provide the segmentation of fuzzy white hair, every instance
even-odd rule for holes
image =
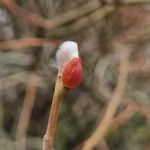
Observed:
[[[67,41],[63,43],[62,43],[56,53],[56,62],[58,67],[61,67],[62,66],[68,61],[72,58],[74,57],[78,57],[79,55],[78,50],[78,46],[76,42],[72,41]]]

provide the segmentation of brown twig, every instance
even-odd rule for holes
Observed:
[[[133,74],[137,74],[141,75],[148,76],[150,75],[150,63],[144,63],[143,65],[139,65],[138,63],[131,65],[129,71],[129,73]]]
[[[48,46],[53,47],[60,43],[60,41],[58,40],[50,40],[42,38],[31,38],[33,37],[29,38],[17,39],[8,41],[0,42],[0,50],[16,49],[21,48],[33,47],[37,47],[46,46],[44,45]]]
[[[149,116],[150,112],[150,106],[148,105],[142,104],[141,102],[137,102],[137,100],[131,100],[126,98],[127,103],[131,105],[135,108],[136,112],[138,112],[142,114],[144,114],[142,115],[146,117],[144,118],[146,118],[148,123],[150,123],[150,114]]]
[[[1,78],[0,79],[0,90],[6,89],[10,87],[14,86],[19,83],[24,83],[27,79],[27,77],[28,73],[26,72],[22,72],[24,71],[16,73],[12,75],[11,75]]]
[[[18,72],[11,75],[10,75],[0,78],[0,90],[7,90],[5,89],[10,88],[14,87],[19,84],[23,84],[27,82],[27,80],[29,72],[25,71],[21,71],[23,72]],[[45,78],[39,75],[35,75],[38,76],[39,84],[36,86],[40,87],[44,87],[46,85],[44,84],[43,83],[43,82]],[[34,81],[32,84],[34,85]]]
[[[0,3],[4,5],[7,9],[17,16],[23,21],[24,19],[24,23],[29,24],[30,24],[43,28],[51,30],[66,23],[78,18],[91,12],[96,9],[98,9],[100,5],[98,0],[89,1],[88,3],[78,8],[73,9],[68,12],[63,14],[63,15],[56,17],[50,20],[45,20],[47,19],[42,18],[31,13],[19,6],[14,1],[10,0],[0,0]]]
[[[53,148],[53,143],[56,127],[59,114],[59,110],[62,98],[65,92],[65,88],[64,90],[61,79],[61,70],[59,70],[56,82],[55,89],[54,93],[51,107],[50,112],[47,128],[46,132],[43,139],[43,150],[52,150]]]
[[[18,150],[22,149],[20,150],[26,150],[26,135],[28,127],[28,125],[30,120],[31,114],[35,100],[36,93],[37,89],[38,81],[38,77],[33,73],[30,74],[32,75],[29,75],[26,85],[26,93],[24,102],[22,107],[21,112],[19,119],[17,128],[16,133],[16,149]]]
[[[121,2],[125,4],[140,4],[138,3],[142,4],[146,4],[150,3],[150,1],[148,0],[122,0]]]
[[[149,107],[142,104],[143,103],[136,102],[136,100],[130,100],[126,98],[127,99],[123,99],[126,101],[127,107],[118,115],[114,118],[111,124],[111,129],[110,127],[107,133],[112,131],[112,130],[117,128],[124,124],[124,123],[128,121],[133,117],[136,112],[142,113],[150,122],[149,118],[150,119],[149,117],[150,111]]]
[[[113,130],[114,129],[115,129],[122,125],[128,121],[132,118],[136,111],[136,108],[132,105],[128,104],[126,108],[124,109],[126,110],[124,110],[118,115],[114,118],[111,124],[111,126],[107,132],[107,133]]]
[[[110,126],[114,116],[117,108],[119,105],[121,101],[122,96],[123,94],[127,79],[128,75],[128,71],[129,63],[128,59],[129,55],[129,52],[125,53],[123,54],[125,54],[123,58],[121,56],[120,59],[120,72],[118,80],[118,83],[110,101],[110,103],[109,103],[103,118],[101,122],[98,126],[97,128],[90,138],[86,141],[84,145],[83,150],[90,150],[99,143],[106,133]]]
[[[113,130],[118,128],[122,125],[124,124],[132,118],[136,112],[142,113],[146,118],[149,124],[150,120],[150,115],[149,117],[150,112],[150,108],[147,106],[143,105],[143,104],[138,102],[135,100],[131,100],[127,98],[124,98],[124,102],[126,102],[122,104],[127,105],[125,109],[112,120],[111,125],[107,131],[106,135],[107,134],[108,134],[113,131]],[[103,140],[104,139],[100,140],[103,141]]]
[[[115,6],[112,5],[108,6],[110,5],[103,7],[100,9],[94,11],[94,12],[87,16],[81,18],[77,20],[77,21],[72,24],[71,25],[59,28],[57,31],[52,33],[53,36],[53,34],[57,36],[62,36],[74,33],[81,30],[82,29],[91,25],[92,24],[93,24],[103,19],[107,16],[111,14],[115,9]]]

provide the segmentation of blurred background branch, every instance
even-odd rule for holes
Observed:
[[[107,107],[106,112],[103,117],[101,122],[96,129],[92,135],[85,143],[83,150],[89,150],[94,148],[101,140],[105,135],[108,129],[111,125],[111,123],[115,114],[117,110],[117,108],[121,102],[121,101],[125,87],[128,77],[129,59],[128,61],[129,55],[128,49],[126,49],[126,52],[122,54],[121,52],[120,57],[120,65],[119,74],[120,72],[118,79],[118,83],[115,89],[114,94],[113,94],[111,99],[110,102]]]
[[[24,101],[21,111],[16,131],[16,149],[21,150],[19,149],[23,150],[26,150],[26,137],[28,126],[30,119],[32,111],[35,101],[37,89],[38,81],[38,77],[33,73],[31,73],[28,77],[26,84],[26,92]]]
[[[48,46],[54,48],[52,47],[56,47],[54,46],[60,43],[59,42],[58,40],[50,40],[42,38],[25,38],[23,39],[16,39],[8,41],[0,42],[0,50],[16,49],[24,48],[33,47],[41,47]]]

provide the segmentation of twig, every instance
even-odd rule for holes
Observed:
[[[101,150],[110,150],[110,149],[105,139],[102,139],[100,143],[98,144],[97,148]]]
[[[20,18],[21,20],[24,19],[24,23],[29,24],[30,24],[43,28],[51,30],[66,23],[78,18],[91,12],[96,9],[98,9],[100,5],[98,0],[89,1],[88,3],[78,8],[73,9],[68,12],[61,15],[50,20],[47,20],[43,18],[37,16],[31,13],[19,6],[14,1],[10,0],[0,0],[0,3],[4,5],[7,9]]]
[[[137,27],[132,28],[129,30],[126,31],[128,32],[125,32],[124,36],[121,35],[117,36],[113,41],[112,39],[112,43],[114,43],[114,44],[119,41],[124,43],[131,44],[136,43],[140,41],[140,42],[143,41],[148,41],[150,38],[150,26],[149,28],[150,24],[150,21],[146,21],[147,23],[147,28],[146,26],[141,30],[142,29]]]
[[[138,74],[146,76],[149,76],[150,74],[150,62],[145,62],[147,63],[143,63],[143,65],[138,65],[140,64],[136,63],[130,66],[129,72],[132,74]]]
[[[90,15],[89,15],[86,17],[80,19],[71,26],[71,27],[73,31],[77,31],[83,28],[84,27],[89,26],[89,25],[94,23],[98,21],[103,19],[105,17],[110,14],[115,10],[115,6],[111,5],[110,6],[106,6],[94,12]]]
[[[60,41],[58,40],[50,40],[42,38],[31,38],[33,37],[29,38],[17,39],[8,41],[0,42],[0,52],[1,50],[16,49],[20,48],[35,47],[41,47],[46,45],[47,46],[53,47],[57,45],[57,43],[58,45]]]
[[[19,119],[17,128],[16,133],[16,149],[21,150],[19,149],[23,150],[26,150],[26,135],[28,127],[29,122],[30,120],[31,114],[35,100],[36,92],[37,91],[38,79],[34,73],[31,73],[31,75],[29,75],[26,85],[26,93],[25,98],[21,112]]]
[[[1,109],[0,118],[0,133],[2,128],[3,130],[4,117],[4,108],[3,103],[4,102],[0,101],[0,111]]]
[[[22,84],[22,83],[24,84],[27,80],[29,72],[25,71],[21,71],[23,72],[18,72],[11,75],[10,75],[0,78],[0,90],[6,90],[7,88],[11,88],[17,85],[18,84]],[[43,82],[45,78],[39,75],[35,75],[39,77],[38,78],[39,82],[37,86],[40,87],[45,87],[45,84]],[[32,84],[34,85],[34,81]]]
[[[20,53],[16,52],[12,53],[8,53],[0,52],[0,63],[4,65],[15,65],[23,67],[27,67],[31,65],[32,65],[34,59],[33,58],[31,55],[27,54]]]
[[[19,83],[24,83],[27,79],[27,74],[29,73],[25,72],[18,72],[20,73],[16,73],[12,75],[10,75],[0,79],[0,90],[7,89],[5,88],[11,87]]]
[[[110,126],[114,116],[117,108],[119,105],[121,101],[122,96],[123,94],[127,79],[128,75],[128,71],[129,63],[128,59],[129,55],[129,52],[127,52],[126,54],[125,52],[124,58],[120,58],[120,74],[118,79],[118,83],[109,104],[108,105],[106,112],[101,122],[93,134],[87,141],[84,145],[83,150],[90,150],[99,143],[106,133]]]
[[[113,130],[114,129],[115,129],[122,125],[126,122],[130,120],[132,118],[136,111],[136,109],[133,105],[129,104],[128,105],[125,110],[115,117],[111,124],[111,126],[107,132],[107,133]]]
[[[31,24],[36,26],[39,27],[51,30],[64,24],[74,20],[87,14],[99,8],[100,6],[100,4],[98,0],[89,1],[88,3],[82,6],[69,11],[69,12],[64,13],[63,15],[57,16],[57,17],[50,20],[48,20],[31,13],[18,5],[12,0],[0,0],[0,4],[4,5],[6,8],[21,19],[22,22],[23,20],[25,24]],[[136,3],[135,1],[131,2],[127,0],[128,1],[123,1],[122,5],[123,4],[130,4],[147,3],[148,0],[140,1],[140,0]],[[109,5],[112,7],[110,3]]]
[[[121,3],[128,4],[140,4],[138,3],[145,4],[150,3],[150,0],[122,0]]]
[[[2,138],[0,141],[0,147],[4,150],[17,150],[15,149],[16,143],[16,142],[11,139],[9,138],[11,137],[6,137],[8,138]],[[27,140],[28,146],[28,148],[29,146],[31,150],[32,149],[41,150],[42,148],[41,144],[42,146],[42,139],[37,137],[29,137],[25,140]],[[18,142],[20,142],[19,140]],[[20,150],[22,150],[21,148]]]
[[[46,133],[44,136],[43,141],[43,150],[52,150],[53,146],[53,143],[56,127],[59,114],[59,110],[62,98],[65,92],[65,90],[62,84],[61,75],[61,68],[58,73],[57,79],[56,82],[54,94],[51,107],[50,112],[47,128]]]
[[[112,130],[117,128],[122,125],[126,122],[130,120],[136,112],[142,113],[148,120],[149,122],[150,116],[149,118],[150,111],[149,107],[146,106],[141,103],[137,102],[135,101],[137,100],[130,100],[126,98],[123,100],[127,101],[127,106],[125,110],[115,117],[111,124],[111,129],[110,127],[107,133],[112,131]]]
[[[126,99],[127,103],[128,103],[134,107],[136,111],[137,112],[138,112],[144,115],[147,120],[148,123],[150,123],[150,114],[149,116],[150,112],[150,106],[140,103],[142,102],[137,102],[137,100],[134,100]]]
[[[136,102],[136,100],[131,100],[127,98],[124,98],[124,102],[126,102],[122,104],[127,105],[125,109],[112,120],[111,125],[107,131],[106,135],[107,134],[108,134],[113,131],[113,130],[118,128],[122,125],[124,124],[132,118],[136,112],[142,113],[146,118],[149,124],[150,120],[150,116],[149,118],[150,111],[150,108],[142,104],[143,103]],[[101,142],[103,140],[102,138]]]
[[[115,6],[111,5],[107,5],[109,6],[102,7],[102,8],[95,11],[89,15],[81,18],[77,20],[77,21],[72,24],[68,26],[62,27],[57,30],[57,32],[53,32],[52,35],[54,34],[54,36],[62,36],[66,35],[71,34],[80,30],[91,25],[92,24],[93,24],[103,19],[108,15],[109,15],[115,10]]]

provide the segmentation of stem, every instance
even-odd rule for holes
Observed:
[[[36,77],[35,73],[31,73],[28,78],[28,80],[26,84],[26,91],[25,98],[20,115],[18,122],[17,128],[16,131],[16,150],[26,150],[26,136],[29,123],[31,116],[32,110],[36,99],[34,98],[36,98],[37,86],[39,82],[39,80],[37,76]]]
[[[118,82],[113,95],[107,107],[106,111],[102,120],[98,126],[95,131],[92,135],[85,143],[82,150],[92,150],[104,137],[108,130],[111,126],[111,124],[114,118],[116,111],[118,107],[121,102],[122,98],[125,88],[126,82],[127,84],[128,74],[129,63],[128,59],[129,55],[129,51],[128,51],[125,53],[118,52],[122,54],[120,54],[120,73],[118,78]]]
[[[59,70],[58,73],[56,82],[55,89],[52,102],[49,118],[47,128],[45,136],[44,134],[43,143],[43,150],[52,150],[53,148],[53,142],[56,129],[57,121],[58,121],[59,111],[60,106],[62,98],[65,92],[65,89],[63,87],[61,77],[61,70]]]

